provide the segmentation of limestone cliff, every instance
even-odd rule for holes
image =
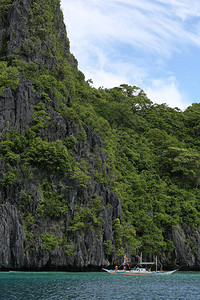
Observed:
[[[149,101],[143,106],[144,94],[138,103],[131,102],[131,111],[136,113],[132,118],[127,115],[126,96],[134,91],[123,86],[123,93],[119,94],[119,88],[106,95],[112,99],[107,107],[120,108],[120,114],[107,112],[105,102],[99,91],[91,88],[77,67],[77,62],[70,50],[59,0],[2,0],[0,4],[0,181],[0,269],[46,270],[92,270],[122,262],[124,254],[133,259],[137,259],[141,249],[141,236],[147,237],[143,247],[154,247],[156,243],[160,255],[159,259],[165,267],[188,269],[200,269],[200,233],[198,229],[187,224],[179,224],[164,217],[162,203],[155,202],[155,213],[152,203],[148,204],[146,191],[153,194],[152,200],[156,199],[154,189],[157,185],[150,183],[155,174],[149,176],[148,167],[152,165],[148,156],[140,157],[140,141],[137,153],[127,148],[120,154],[127,163],[127,169],[122,167],[122,172],[118,179],[121,195],[124,195],[123,212],[120,197],[113,191],[118,189],[114,184],[116,173],[115,166],[118,162],[113,159],[112,152],[119,144],[115,141],[130,139],[132,134],[123,136],[118,126],[123,118],[123,122],[136,128],[140,134],[148,122],[140,116],[146,115],[142,112],[143,108],[154,110]],[[115,123],[111,133],[119,131],[118,137],[112,140],[117,144],[109,151],[109,136],[106,136],[106,131],[109,127],[106,117]],[[100,117],[96,119],[94,113],[91,117],[90,110],[94,109],[92,105],[88,105],[89,109],[83,112],[86,101],[93,103],[99,99],[100,105],[96,107]],[[130,174],[133,169],[129,163],[129,158],[133,166],[137,165],[139,176]],[[148,179],[145,193],[137,177],[146,184],[141,174]],[[126,170],[131,172],[126,177],[131,180],[125,183],[120,178]],[[159,129],[148,134],[156,139]],[[173,195],[167,189],[167,184],[163,184],[162,189],[166,188],[166,194]],[[131,193],[135,193],[132,202],[127,198]],[[143,225],[141,221],[150,223],[148,230]],[[153,216],[157,227],[151,229]],[[133,225],[128,221],[134,214]],[[137,143],[133,140],[130,144],[132,148]],[[165,227],[161,235],[160,224]],[[100,116],[104,109],[105,120]],[[164,197],[168,202],[171,197]],[[141,115],[137,114],[137,110],[141,111]],[[165,174],[165,166],[161,173]],[[117,99],[115,104],[112,98]],[[124,189],[131,190],[125,193]],[[148,238],[152,231],[152,237]],[[142,210],[145,205],[146,211]],[[130,111],[130,101],[128,107]]]
[[[16,135],[22,143],[19,150],[9,148],[10,154],[5,149],[1,148],[2,155],[0,162],[1,169],[0,178],[1,183],[0,200],[0,237],[1,241],[0,252],[0,269],[70,269],[95,268],[109,264],[104,245],[106,241],[114,242],[112,224],[113,218],[121,219],[121,206],[119,197],[107,186],[95,180],[95,165],[97,161],[109,176],[109,171],[106,166],[106,157],[100,137],[92,132],[90,128],[73,121],[70,117],[70,101],[73,101],[73,82],[74,72],[78,72],[77,67],[77,62],[69,50],[69,44],[60,6],[60,2],[56,0],[48,1],[16,0],[18,1],[4,1],[8,5],[1,6],[0,20],[0,42],[2,69],[8,73],[8,81],[12,72],[17,67],[16,85],[5,84],[1,89],[0,112],[0,136],[1,142],[6,143],[6,133],[16,144]],[[27,162],[28,153],[33,141],[31,134],[43,145],[52,147],[46,158],[49,162],[36,161],[33,157]],[[56,144],[60,148],[63,155],[73,160],[73,165],[60,171],[57,161],[53,162],[55,169],[47,170],[51,163],[51,155],[55,157],[58,151]],[[58,89],[56,80],[63,80],[63,85]],[[89,166],[90,171],[84,171],[84,166],[80,167],[81,163]],[[114,258],[114,252],[109,255],[110,264]],[[71,145],[71,154],[67,153],[67,145]],[[68,117],[61,114],[62,109],[66,110]],[[12,153],[15,157],[5,158]],[[65,162],[61,161],[60,170]],[[54,84],[56,89],[51,89]],[[44,122],[40,127],[39,122]],[[65,70],[61,69],[65,64]]]

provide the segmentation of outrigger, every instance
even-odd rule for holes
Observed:
[[[109,274],[118,275],[170,275],[177,271],[178,270],[166,271],[158,270],[157,267],[157,256],[155,262],[143,262],[142,259],[142,255],[139,263],[133,269],[127,270],[125,267],[127,263],[125,261],[128,258],[124,257],[124,268],[123,270],[119,270],[117,267],[113,270],[103,269],[105,271],[109,273]],[[142,265],[149,265],[152,267],[155,263],[156,267],[155,271],[151,271],[151,268],[149,269],[142,267]]]

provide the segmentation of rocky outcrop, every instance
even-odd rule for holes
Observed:
[[[91,184],[83,188],[79,187],[78,183],[67,176],[56,175],[50,183],[54,191],[58,191],[58,186],[62,183],[63,188],[60,192],[65,194],[65,200],[69,208],[67,215],[56,220],[49,217],[39,218],[37,211],[42,197],[39,185],[39,177],[43,176],[39,170],[35,170],[33,176],[29,179],[25,169],[24,172],[19,165],[21,180],[16,184],[12,184],[7,187],[1,186],[0,203],[0,210],[1,214],[0,223],[0,235],[1,239],[0,258],[0,267],[3,269],[32,269],[36,270],[47,269],[79,269],[100,267],[109,263],[105,255],[103,242],[107,240],[114,242],[113,236],[112,221],[115,217],[121,219],[121,205],[119,197],[107,187],[91,178]],[[35,105],[40,101],[40,94],[34,90],[30,81],[21,80],[19,87],[15,92],[9,88],[4,91],[0,103],[1,116],[0,129],[2,138],[10,130],[14,130],[22,135],[25,135],[26,129],[30,126]],[[100,197],[103,209],[101,215],[104,221],[101,227],[95,230],[95,228],[85,229],[81,232],[76,232],[71,243],[75,247],[74,255],[66,255],[66,247],[59,245],[51,250],[44,250],[42,238],[43,234],[50,232],[60,240],[67,236],[67,228],[73,218],[74,213],[74,209],[81,200],[82,205],[87,205],[94,194]],[[93,169],[94,159],[90,154],[94,154],[102,161],[102,165],[106,164],[106,157],[100,137],[92,132],[89,127],[85,127],[86,136],[86,140],[78,142],[76,153],[77,160],[86,159]],[[64,140],[71,135],[77,137],[77,125],[75,126],[69,121],[65,120],[55,112],[49,103],[47,110],[51,117],[51,122],[56,126],[50,126],[47,130],[43,130],[41,136],[48,136],[50,142],[55,141],[58,139]],[[24,216],[30,214],[34,217],[34,224],[25,232]],[[20,196],[23,191],[27,192],[31,198],[25,209],[21,209],[23,199]],[[0,179],[2,180],[7,172],[7,168],[3,161],[1,161],[1,172]],[[32,238],[27,237],[27,234],[31,234]],[[69,187],[66,193],[65,186]]]
[[[0,23],[0,37],[4,37],[1,41],[7,45],[4,45],[6,57],[10,60],[15,56],[20,57],[27,62],[34,62],[38,65],[44,64],[50,68],[57,64],[56,47],[51,35],[47,30],[52,30],[59,40],[59,49],[63,57],[68,57],[68,60],[72,66],[77,67],[77,62],[73,55],[69,52],[69,41],[66,34],[66,28],[63,19],[62,11],[60,9],[60,1],[55,1],[48,5],[48,9],[54,10],[54,17],[51,21],[47,20],[50,15],[44,16],[45,8],[41,9],[41,1],[23,0],[19,0],[13,2],[6,16],[6,21]],[[46,21],[48,21],[48,28],[46,28]]]
[[[0,205],[0,242],[1,240],[0,247],[0,265],[2,269],[8,269],[12,266],[14,268],[21,268],[24,264],[24,243],[25,235],[22,217],[16,206],[7,203]]]
[[[32,116],[34,109],[34,102],[30,102],[32,98],[36,102],[40,100],[40,96],[39,93],[33,91],[33,87],[31,82],[26,80],[26,81],[22,79],[17,90],[12,92],[12,88],[8,88],[3,92],[1,96],[0,107],[0,137],[2,138],[9,130],[13,129],[22,134],[24,134],[27,127],[31,123]]]
[[[0,211],[1,215],[0,222],[0,236],[1,240],[0,257],[0,269],[18,269],[35,270],[52,269],[52,270],[97,268],[112,263],[114,256],[111,257],[110,263],[106,257],[103,242],[110,239],[114,244],[112,221],[115,217],[121,219],[121,205],[119,197],[108,187],[94,180],[91,172],[91,183],[83,188],[80,187],[76,180],[69,179],[69,175],[60,176],[59,174],[54,176],[50,184],[53,190],[57,192],[59,184],[63,186],[60,193],[65,195],[65,201],[69,208],[67,215],[56,220],[47,216],[43,218],[39,217],[37,211],[42,197],[40,189],[39,177],[46,176],[38,170],[34,170],[34,174],[29,179],[28,171],[23,169],[19,166],[21,179],[16,183],[6,186],[1,186],[0,201]],[[27,128],[31,125],[34,108],[41,100],[40,93],[35,90],[31,81],[21,78],[19,86],[14,92],[11,88],[7,88],[2,94],[0,104],[1,117],[0,124],[1,140],[11,130],[19,133],[20,135],[25,136]],[[92,132],[90,128],[75,124],[59,115],[53,108],[57,103],[50,104],[46,103],[46,109],[49,113],[51,122],[55,126],[49,126],[48,128],[41,131],[41,137],[48,137],[50,143],[59,139],[64,141],[67,137],[72,135],[78,139],[77,134],[79,129],[84,131],[86,135],[85,141],[79,140],[76,146],[76,156],[77,160],[86,159],[94,172],[95,166],[95,158],[101,161],[101,164],[106,166],[106,156],[103,149],[103,145],[100,137]],[[103,208],[101,214],[103,221],[102,226],[96,229],[94,228],[85,229],[81,232],[76,232],[72,238],[71,245],[75,247],[74,252],[70,255],[66,254],[66,248],[61,241],[54,249],[46,250],[43,245],[42,235],[51,232],[58,240],[62,240],[68,235],[67,228],[73,218],[75,206],[81,201],[82,205],[87,205],[94,194],[100,197]],[[8,168],[2,159],[0,162],[1,168],[0,181],[7,174]],[[21,195],[24,190],[31,198],[26,207],[22,209],[22,204],[23,200]],[[26,224],[24,217],[30,215],[34,218],[34,225]],[[69,187],[66,193],[65,186]]]
[[[100,172],[105,172],[109,176],[106,160],[106,156],[101,138],[88,127],[80,124],[61,114],[57,107],[61,102],[49,88],[44,90],[33,82],[25,72],[27,67],[33,66],[38,73],[43,69],[46,76],[56,71],[56,80],[65,80],[68,87],[66,76],[58,65],[61,62],[69,65],[66,70],[77,69],[77,61],[71,53],[59,1],[55,0],[49,4],[44,1],[19,0],[11,2],[0,14],[0,53],[1,59],[6,61],[9,66],[19,66],[19,83],[17,88],[5,87],[0,99],[0,141],[5,140],[6,133],[13,132],[27,141],[28,130],[34,125],[33,116],[36,106],[40,103],[44,103],[45,112],[48,116],[47,124],[34,133],[40,141],[47,141],[51,143],[61,140],[61,145],[65,145],[67,138],[73,136],[76,142],[74,148],[74,158],[78,165],[82,160],[86,161],[89,167],[85,183],[80,184],[78,175],[74,177],[68,173],[55,172],[47,175],[46,169],[41,169],[39,164],[24,163],[25,156],[19,159],[20,152],[11,152],[16,154],[17,160],[10,158],[6,160],[4,150],[1,151],[0,165],[1,169],[0,182],[0,269],[24,269],[28,270],[57,269],[72,269],[97,268],[110,263],[114,260],[114,253],[110,255],[109,262],[105,253],[104,242],[109,240],[114,244],[114,237],[112,225],[113,218],[118,218],[122,221],[121,205],[119,197],[107,186],[95,179],[95,165],[97,160],[100,164]],[[56,202],[49,203],[51,212],[44,211],[44,196],[48,202],[49,196],[54,201],[54,197],[61,201],[65,211],[53,212]],[[62,106],[69,107],[72,100],[70,88],[65,90],[62,102]],[[101,205],[98,210],[90,204],[91,200],[97,199]],[[78,226],[74,220],[76,213],[85,220],[77,220]],[[48,186],[46,193],[42,187],[45,181]],[[90,216],[81,211],[85,206]],[[79,138],[81,132],[83,133],[83,137]],[[48,99],[42,98],[44,94]]]
[[[177,227],[172,230],[172,234],[171,238],[174,243],[175,247],[175,264],[179,269],[186,270],[199,270],[200,268],[200,232],[199,230],[195,230],[186,225],[182,228],[179,224]]]

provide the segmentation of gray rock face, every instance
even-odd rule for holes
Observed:
[[[115,217],[122,220],[120,199],[110,188],[105,186],[94,179],[95,167],[96,160],[100,161],[104,172],[108,172],[106,165],[106,157],[101,139],[98,135],[93,133],[88,127],[73,123],[70,119],[62,117],[55,109],[58,105],[56,97],[51,94],[51,103],[45,103],[45,108],[51,120],[48,127],[40,130],[40,138],[51,143],[59,140],[63,142],[71,135],[77,138],[76,151],[76,159],[79,163],[83,158],[91,167],[90,184],[81,187],[77,179],[70,178],[69,174],[55,174],[48,178],[52,195],[61,194],[68,208],[67,212],[59,217],[46,215],[41,216],[38,210],[41,206],[43,196],[40,185],[47,179],[45,173],[36,167],[23,167],[20,163],[8,165],[4,159],[0,159],[0,240],[0,269],[30,269],[34,270],[49,269],[79,269],[100,267],[108,263],[105,253],[103,242],[107,240],[114,242],[113,236],[112,221]],[[2,57],[11,65],[13,58],[28,63],[33,63],[39,67],[44,66],[50,70],[56,68],[58,63],[58,55],[68,60],[69,64],[76,70],[77,62],[69,50],[69,43],[66,33],[66,28],[63,21],[59,1],[52,1],[53,19],[49,23],[48,28],[42,25],[45,17],[41,12],[40,1],[18,0],[12,3],[7,15],[1,15],[0,22],[0,48]],[[26,130],[31,126],[35,106],[42,101],[41,96],[42,90],[38,90],[31,81],[20,75],[18,88],[14,90],[9,87],[4,90],[0,98],[0,141],[2,141],[7,133],[13,130],[22,136],[26,136]],[[101,225],[91,225],[87,228],[83,228],[74,232],[68,230],[78,206],[87,207],[93,197],[99,197],[102,207],[99,217],[103,220]],[[13,167],[18,179],[13,183],[6,185],[1,184],[6,175]],[[84,140],[78,138],[78,131],[85,132]],[[59,44],[59,50],[54,43],[54,34]],[[69,92],[66,105],[72,100]],[[114,253],[110,259],[114,260]]]
[[[118,218],[122,221],[120,199],[111,189],[96,181],[91,176],[91,184],[81,189],[76,181],[68,178],[67,174],[61,177],[56,175],[52,180],[51,185],[56,192],[61,181],[63,187],[68,186],[69,188],[67,193],[64,188],[60,192],[65,194],[65,200],[70,209],[66,217],[55,220],[48,217],[42,218],[38,218],[37,211],[42,197],[38,179],[41,175],[37,169],[34,178],[29,179],[26,170],[20,170],[23,180],[16,184],[5,187],[1,186],[0,201],[0,236],[1,240],[0,253],[0,269],[12,269],[39,270],[48,269],[59,270],[74,269],[97,268],[110,263],[115,259],[113,254],[109,263],[105,253],[103,242],[109,240],[114,243],[112,224],[113,218]],[[40,93],[35,90],[31,82],[22,78],[21,77],[19,87],[14,91],[8,88],[2,93],[0,104],[0,134],[1,141],[8,130],[14,130],[22,135],[25,135],[26,129],[30,126],[35,105],[41,101]],[[66,248],[61,244],[48,251],[43,249],[42,235],[48,232],[50,232],[60,240],[68,236],[67,229],[73,217],[75,208],[81,199],[82,206],[87,205],[94,194],[100,197],[103,209],[101,214],[104,221],[101,228],[97,228],[85,229],[81,232],[75,234],[71,243],[75,248],[74,254],[70,255],[66,255]],[[83,128],[79,125],[81,130],[85,130],[86,134],[86,140],[77,142],[76,153],[77,160],[86,159],[93,169],[95,160],[91,155],[95,155],[101,162],[102,166],[106,166],[106,156],[103,149],[103,145],[100,137],[92,132],[88,127]],[[64,140],[70,135],[77,137],[77,125],[75,125],[68,120],[64,119],[51,108],[57,103],[46,104],[47,111],[51,117],[51,122],[56,126],[51,126],[41,132],[41,136],[48,137],[50,142],[56,141],[57,139]],[[31,195],[31,199],[27,205],[27,211],[35,218],[35,222],[30,231],[32,235],[31,241],[25,232],[25,227],[24,214],[21,210],[21,196],[22,191],[26,191]],[[6,175],[7,168],[3,161],[0,161],[1,171],[0,180]]]
[[[36,7],[40,5],[40,1],[35,2],[30,0],[19,0],[14,2],[9,11],[8,16],[6,22],[0,24],[0,37],[6,34],[6,38],[7,44],[6,54],[8,57],[16,54],[21,57],[25,61],[30,62],[34,62],[39,65],[44,64],[50,68],[57,64],[57,59],[55,53],[55,46],[53,40],[49,34],[44,34],[45,30],[45,27],[39,26],[38,23],[31,25],[30,19],[38,16],[37,9]],[[54,34],[59,38],[60,42],[60,48],[62,52],[63,57],[67,57],[72,66],[77,67],[77,62],[73,55],[69,52],[69,41],[66,35],[66,29],[65,25],[63,21],[62,13],[58,2],[54,1],[54,7],[52,2],[52,7],[55,11],[56,20],[51,20],[54,24],[53,26]],[[34,31],[37,31],[37,25],[39,27],[41,38],[37,39]],[[35,12],[33,9],[33,16],[30,12],[33,7],[35,8]],[[44,55],[45,51],[49,53],[49,55]],[[31,31],[32,36],[29,35]]]
[[[6,269],[11,267],[15,268],[19,268],[24,265],[24,248],[23,243],[25,238],[25,234],[24,229],[22,217],[20,213],[16,207],[7,203],[4,205],[0,205],[0,242],[1,240],[0,247],[0,264],[1,268]]]
[[[174,243],[175,247],[176,266],[178,266],[180,270],[181,269],[186,270],[199,270],[200,266],[200,231],[198,230],[194,230],[187,226],[181,227],[180,225],[176,227],[178,228],[174,228],[172,232],[172,237],[171,237]]]
[[[1,137],[10,130],[13,129],[22,134],[24,134],[27,127],[31,123],[32,116],[34,109],[34,103],[31,103],[31,98],[36,99],[36,101],[40,99],[39,93],[33,91],[33,87],[30,81],[25,81],[21,80],[18,88],[14,93],[9,87],[4,91],[1,96],[0,107],[0,137]]]

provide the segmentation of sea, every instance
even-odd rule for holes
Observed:
[[[30,300],[28,299],[41,300],[46,299],[51,300],[78,299],[82,300],[86,299],[109,300],[123,299],[144,300],[200,300],[200,272],[178,272],[173,274],[164,276],[128,276],[112,275],[105,272],[79,272],[75,273],[67,272],[0,272],[0,300]]]

